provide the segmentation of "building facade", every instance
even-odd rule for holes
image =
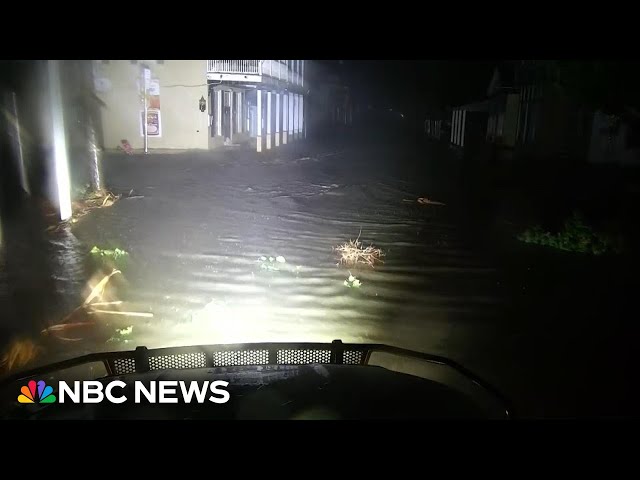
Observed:
[[[93,62],[93,73],[96,92],[105,105],[101,112],[101,119],[104,149],[118,148],[125,139],[133,149],[142,149],[144,145],[145,84],[146,88],[148,149],[209,149],[222,146],[253,142],[257,151],[273,148],[305,136],[305,101],[304,60],[99,60]],[[149,78],[145,80],[145,71],[149,72]]]
[[[499,148],[510,150],[514,148],[516,143],[518,116],[520,107],[520,95],[514,85],[514,73],[510,65],[505,65],[496,68],[487,91],[488,105],[487,141]]]
[[[485,144],[486,139],[488,108],[488,101],[484,100],[479,102],[455,107],[452,109],[451,120],[450,142],[452,146],[468,151]]]
[[[452,112],[450,142],[452,146],[464,149],[469,155],[487,151],[493,158],[534,158],[540,160],[564,161],[586,158],[589,148],[589,141],[592,136],[593,113],[570,99],[558,86],[544,80],[529,62],[504,62],[494,70],[485,99],[469,105],[454,107]],[[484,128],[484,138],[480,142],[477,132],[479,128]]]
[[[640,119],[635,115],[609,115],[601,111],[596,111],[593,116],[593,120],[588,158],[589,163],[598,164],[629,166],[640,166]]]
[[[516,152],[519,156],[560,161],[585,158],[588,150],[594,113],[589,109],[578,104],[564,93],[560,87],[547,81],[536,72],[534,61],[527,61],[515,66],[515,86],[520,94],[516,132]]]
[[[353,121],[353,102],[351,89],[345,81],[341,63],[337,61],[324,60],[309,62],[305,70],[305,81],[309,82],[308,95],[305,105],[307,112],[305,119],[306,124],[314,136],[331,135],[352,125]]]
[[[427,114],[423,124],[423,133],[429,138],[433,140],[440,141],[445,138],[446,135],[451,133],[446,129],[449,123],[447,120],[447,116],[445,112],[438,110],[433,110]],[[449,140],[448,136],[445,140]]]

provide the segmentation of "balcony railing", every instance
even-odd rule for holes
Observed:
[[[297,85],[303,85],[303,77],[301,73],[289,67],[286,60],[207,60],[207,74],[236,75],[253,75],[264,76]]]
[[[209,73],[236,74],[251,74],[253,75],[260,74],[260,60],[208,60],[207,71]]]

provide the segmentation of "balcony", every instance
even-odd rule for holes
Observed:
[[[229,81],[259,83],[282,83],[303,86],[304,82],[303,76],[304,60],[207,60],[207,80]]]

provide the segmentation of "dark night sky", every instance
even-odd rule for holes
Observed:
[[[491,61],[373,61],[344,60],[340,68],[343,72],[345,80],[353,87],[353,92],[356,102],[364,104],[368,103],[393,108],[420,115],[431,109],[470,102],[483,97],[490,82],[493,69],[498,62]]]

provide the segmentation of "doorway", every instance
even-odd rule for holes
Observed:
[[[224,91],[223,94],[224,98],[223,107],[223,115],[222,128],[223,138],[226,142],[227,139],[231,140],[232,135],[231,126],[231,100],[232,96],[230,91]]]

